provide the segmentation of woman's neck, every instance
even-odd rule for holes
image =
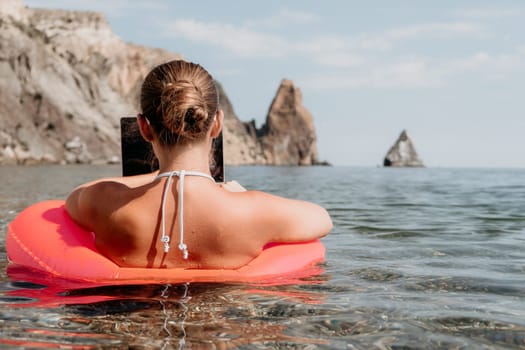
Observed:
[[[190,143],[183,145],[180,144],[170,148],[166,147],[154,147],[156,155],[159,161],[159,172],[161,173],[176,170],[186,170],[199,171],[208,174],[210,173],[209,166],[209,157],[210,149],[206,142],[200,143]]]

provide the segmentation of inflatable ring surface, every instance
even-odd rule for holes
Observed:
[[[121,267],[98,252],[95,246],[93,233],[86,231],[72,220],[65,211],[64,202],[59,200],[51,200],[34,204],[24,210],[9,224],[6,245],[10,264],[46,273],[56,278],[82,282],[91,282],[97,284],[137,284],[160,283],[205,282],[270,282],[286,276],[310,276],[323,271],[314,264],[324,260],[325,248],[319,240],[304,243],[282,244],[270,244],[265,247],[261,254],[247,264],[236,269],[195,269],[173,268],[168,269],[152,268],[139,268]]]

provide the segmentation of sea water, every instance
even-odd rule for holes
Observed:
[[[74,186],[97,177],[119,175],[118,166],[52,166],[14,167],[2,166],[0,194],[0,347],[129,348],[275,349],[482,349],[525,348],[525,169],[446,169],[432,168],[410,169],[335,167],[227,167],[226,178],[237,180],[248,188],[316,202],[327,208],[334,221],[334,229],[323,241],[328,249],[323,273],[291,285],[197,284],[103,287],[57,292],[54,304],[46,299],[55,292],[52,285],[38,285],[10,278],[6,274],[5,236],[7,224],[25,207],[39,200],[65,197]]]

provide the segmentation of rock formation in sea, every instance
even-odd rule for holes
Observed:
[[[386,167],[425,167],[422,161],[419,157],[416,151],[413,143],[411,139],[407,134],[406,130],[403,130],[394,145],[390,149],[386,155],[382,164]]]
[[[160,63],[183,56],[163,50],[144,47],[127,43],[115,35],[104,16],[98,13],[60,10],[32,9],[24,6],[22,0],[0,0],[0,163],[22,164],[43,162],[78,163],[120,161],[120,117],[137,115],[138,107],[138,94],[142,80],[150,69]],[[227,164],[314,164],[318,161],[312,117],[302,105],[299,90],[286,80],[281,86],[270,110],[266,124],[258,130],[254,122],[242,123],[236,115],[225,93],[221,87],[221,103],[226,115],[224,128],[225,160]]]
[[[300,90],[289,80],[283,80],[271,105],[268,114],[265,125],[263,125],[259,132],[262,145],[263,151],[268,163],[282,165],[291,163],[295,165],[305,165],[316,164],[318,161],[316,135],[312,116],[308,110],[302,105],[302,95]]]
[[[320,164],[318,158],[315,127],[312,116],[302,103],[302,95],[299,88],[294,85],[292,81],[284,79],[281,83],[270,107],[267,115],[265,124],[257,128],[254,121],[248,122],[240,122],[226,96],[221,96],[222,107],[225,112],[225,158],[227,164],[256,164],[279,165],[315,165]]]

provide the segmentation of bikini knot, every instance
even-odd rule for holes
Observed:
[[[183,257],[185,260],[188,259],[188,252],[187,245],[183,243],[181,243],[178,245],[179,251],[180,249],[183,253]]]

